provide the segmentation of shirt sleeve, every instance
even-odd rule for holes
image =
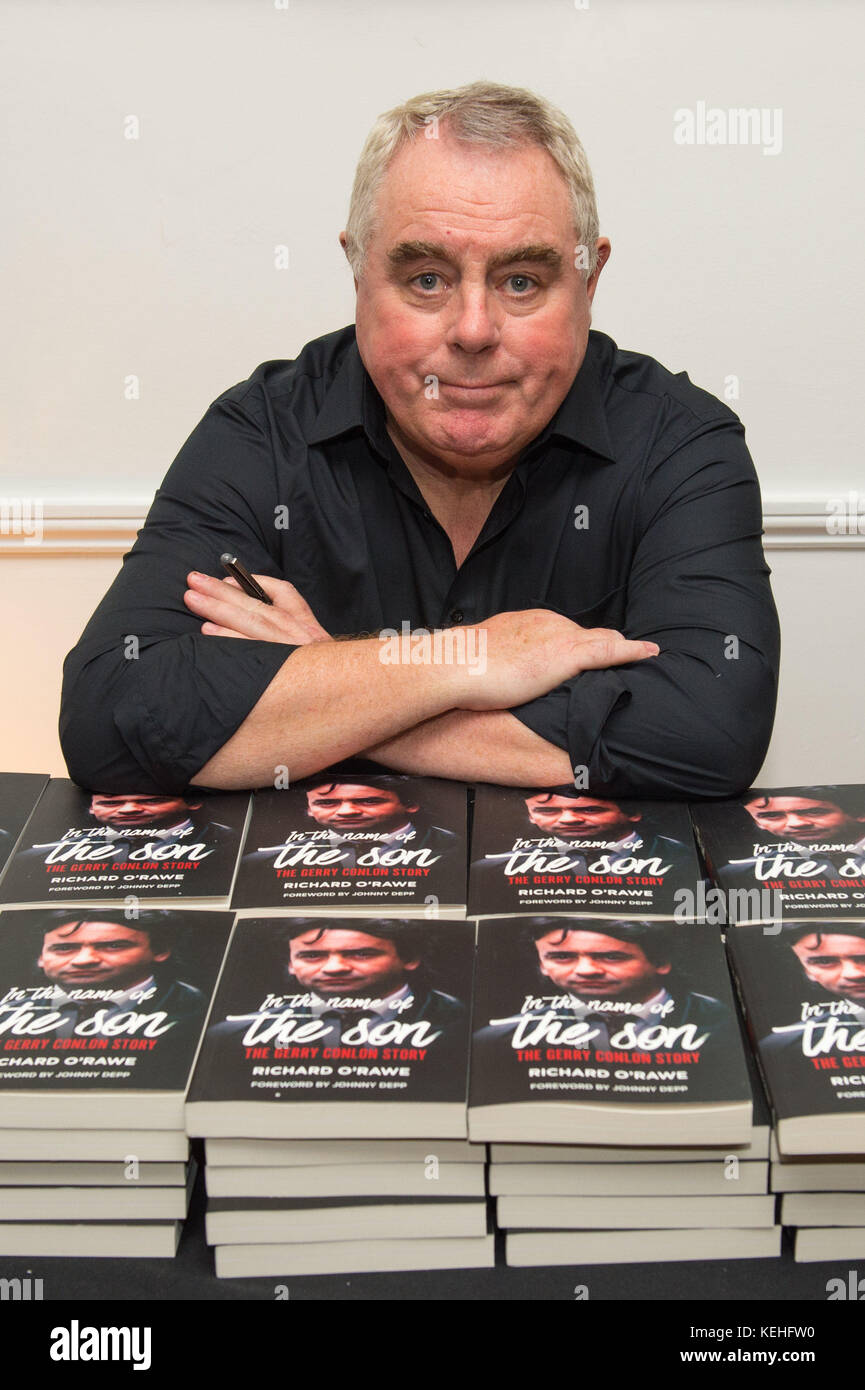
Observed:
[[[221,399],[213,404],[179,453],[158,491],[144,526],[116,578],[64,663],[59,736],[71,778],[87,788],[108,792],[183,792],[193,776],[234,733],[295,647],[279,643],[202,635],[201,622],[183,603],[187,574],[194,569],[222,578],[220,554],[235,551],[250,571],[280,577],[274,537],[279,503],[271,438],[232,400]]]
[[[542,737],[567,751],[573,768],[587,770],[587,784],[595,793],[692,799],[735,796],[751,784],[762,763],[771,735],[776,700],[779,653],[778,623],[761,542],[762,514],[759,487],[740,423],[733,417],[703,425],[671,454],[645,469],[637,536],[627,588],[624,623],[616,623],[628,638],[657,641],[660,655],[632,665],[584,673],[510,712]]]

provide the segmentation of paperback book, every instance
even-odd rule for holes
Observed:
[[[127,903],[137,900],[153,904],[181,901],[184,905],[227,906],[249,808],[248,793],[221,793],[182,797],[165,794],[102,795],[86,792],[68,779],[52,779],[45,789],[0,883],[0,904],[20,906]]]
[[[727,933],[727,946],[751,1037],[764,1076],[781,1154],[865,1154],[865,922],[829,918],[822,923],[798,922],[765,930],[761,925],[742,926]]]
[[[88,907],[84,909],[31,910],[0,913],[0,1125],[9,1130],[24,1128],[95,1130],[181,1129],[187,1084],[233,921],[229,913],[148,908],[127,919],[122,910]]]
[[[292,914],[367,915],[383,908],[399,916],[465,917],[467,788],[462,783],[384,773],[336,773],[330,771],[284,789],[259,791],[254,794],[252,817],[231,906],[247,915],[274,908]]]
[[[473,1023],[469,1125],[470,1139],[502,1142],[658,1145],[745,1144],[752,1134],[752,1095],[723,949],[715,929],[670,923],[555,917],[500,918],[478,923],[477,979]]]
[[[695,805],[691,808],[697,840],[719,892],[719,919],[736,924],[767,923],[797,919],[816,920],[837,917],[865,917],[865,785],[824,785],[765,789],[756,787],[737,800]]]
[[[46,775],[23,773],[1,773],[0,778],[0,872],[2,872],[16,845],[23,829],[49,779]]]
[[[688,811],[685,804],[612,800],[571,788],[531,790],[483,784],[476,789],[472,835],[469,887],[469,915],[474,917],[545,912],[619,917],[625,914],[654,919],[693,920],[700,872]]]
[[[466,922],[429,923],[399,919],[290,918],[239,919],[186,1107],[188,1129],[192,1135],[281,1138],[464,1138],[474,926]]]

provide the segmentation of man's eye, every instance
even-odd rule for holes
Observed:
[[[520,282],[520,286],[517,290],[518,297],[522,297],[528,292],[537,287],[537,282],[530,277],[522,274],[515,274],[508,277],[508,282]]]
[[[422,290],[428,292],[434,290],[437,286],[419,283],[426,281],[435,281],[441,278],[436,272],[424,272],[414,277],[414,283],[417,283]]]

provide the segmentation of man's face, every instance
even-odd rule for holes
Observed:
[[[199,809],[201,803],[189,804],[182,798],[159,795],[102,795],[94,794],[91,800],[90,813],[98,823],[131,828],[160,823],[171,824],[187,817],[191,811]]]
[[[600,268],[609,253],[609,241],[600,239],[598,271],[588,284],[575,266],[576,236],[565,181],[550,156],[538,146],[517,144],[501,151],[460,145],[442,125],[437,140],[419,136],[399,150],[385,174],[377,196],[377,224],[369,242],[363,276],[357,284],[356,329],[360,356],[387,408],[389,432],[397,445],[446,477],[481,478],[508,472],[525,446],[542,430],[563,400],[584,358],[591,319],[590,307]]]
[[[328,789],[328,784],[307,792],[308,811],[311,817],[320,825],[336,829],[350,829],[386,832],[404,825],[418,808],[416,804],[405,805],[395,792],[368,784],[335,784]]]
[[[402,987],[420,962],[416,959],[405,961],[401,959],[393,942],[362,931],[314,928],[290,942],[290,971],[302,986],[320,995],[343,995],[382,999]]]
[[[859,1004],[865,1003],[865,939],[840,933],[818,935],[815,933],[801,938],[791,947],[799,959],[808,978],[827,992],[850,999]]]
[[[536,941],[541,972],[559,988],[582,998],[617,998],[633,1002],[641,1002],[649,998],[663,986],[660,977],[670,972],[670,964],[652,964],[640,946],[600,933],[583,930],[568,931],[562,939],[562,930],[557,928]]]
[[[48,980],[68,988],[75,986],[124,990],[149,978],[156,964],[169,958],[170,951],[153,952],[148,934],[120,922],[84,922],[72,932],[71,925],[62,925],[46,933],[38,963]]]
[[[635,823],[640,819],[640,815],[627,816],[616,802],[591,797],[549,796],[539,794],[525,800],[530,820],[545,832],[560,838],[578,840],[595,838],[616,840],[631,832]]]
[[[746,803],[746,807],[756,824],[774,838],[794,840],[805,843],[826,841],[835,838],[858,840],[862,834],[864,817],[852,817],[833,802],[805,797],[782,796],[756,799]]]

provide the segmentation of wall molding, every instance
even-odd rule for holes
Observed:
[[[138,531],[143,524],[152,499],[143,497],[110,502],[61,499],[38,499],[7,496],[0,498],[0,558],[28,556],[35,559],[56,555],[123,555],[133,544]],[[865,549],[865,495],[852,490],[847,493],[796,495],[767,494],[764,498],[764,549]]]

